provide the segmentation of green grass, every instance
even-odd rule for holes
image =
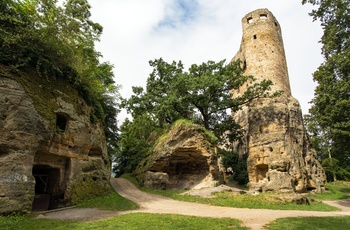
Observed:
[[[337,200],[346,199],[350,198],[350,182],[342,181],[338,181],[336,182],[326,183],[326,192],[322,193],[318,193],[312,196],[313,197],[317,199],[324,200]]]
[[[124,198],[118,194],[111,187],[111,192],[105,196],[97,197],[85,200],[78,204],[77,207],[84,208],[96,208],[104,210],[114,210],[119,211],[134,210],[139,208],[139,206],[133,202],[129,200]]]
[[[262,193],[254,196],[246,194],[235,194],[231,192],[225,192],[217,193],[214,198],[204,198],[196,196],[184,195],[179,194],[185,191],[163,190],[156,190],[142,189],[145,191],[151,193],[166,196],[178,200],[190,202],[194,202],[219,206],[241,208],[263,209],[284,210],[295,210],[318,211],[336,211],[340,209],[338,209],[318,201],[311,202],[311,205],[298,205],[294,203],[288,202],[278,198],[279,196],[273,193]]]
[[[137,230],[141,229],[164,230],[175,230],[184,229],[188,230],[207,229],[238,229],[242,230],[247,228],[241,226],[240,220],[224,218],[223,219],[195,217],[178,215],[162,214],[154,214],[136,213],[132,214],[123,215],[103,220],[91,222],[73,222],[53,220],[35,219],[29,216],[20,216],[0,217],[0,229],[5,230],[24,230],[28,229],[45,230],[49,229],[53,230],[80,229],[98,229],[109,230],[120,229]]]
[[[346,182],[335,184],[337,185],[327,184],[328,191],[322,194],[311,196],[314,200],[310,205],[298,205],[278,198],[279,196],[274,193],[261,193],[258,195],[254,196],[246,194],[235,194],[231,192],[225,192],[217,193],[214,198],[204,198],[196,196],[184,195],[179,195],[186,191],[180,190],[153,190],[140,187],[136,179],[130,174],[126,174],[121,177],[129,180],[143,191],[150,193],[164,196],[181,201],[193,202],[213,205],[218,206],[241,208],[263,209],[284,210],[294,210],[317,211],[337,211],[338,209],[332,206],[322,203],[320,197],[330,197],[326,194],[333,193],[337,195],[331,195],[335,198],[345,198],[349,195],[347,193],[350,189]]]
[[[323,230],[338,230],[348,229],[350,225],[350,216],[345,216],[343,217],[304,217],[300,218],[296,217],[290,218],[284,218],[278,219],[272,222],[265,226],[267,230],[298,230],[302,229]]]

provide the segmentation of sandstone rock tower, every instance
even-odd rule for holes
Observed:
[[[272,93],[281,89],[284,93],[278,98],[265,98],[257,99],[234,115],[235,120],[245,129],[244,145],[238,148],[240,154],[248,154],[248,166],[249,184],[251,189],[261,191],[302,192],[315,189],[320,192],[324,189],[325,175],[324,170],[316,158],[316,153],[311,147],[303,124],[301,108],[298,101],[292,97],[280,25],[270,11],[266,9],[259,9],[245,15],[242,20],[243,34],[241,45],[239,50],[232,61],[240,59],[246,75],[252,75],[259,81],[266,79],[271,80],[274,84],[271,89]],[[244,85],[233,95],[238,95],[245,90],[248,85]]]

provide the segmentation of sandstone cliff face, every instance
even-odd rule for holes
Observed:
[[[55,81],[49,83],[41,78],[43,84],[29,83],[33,79],[41,77],[36,76],[26,79],[22,76],[22,84],[16,81],[16,77],[7,77],[5,73],[0,78],[0,206],[0,213],[25,212],[33,209],[38,210],[52,209],[76,202],[81,199],[109,192],[110,164],[107,153],[105,139],[102,127],[97,123],[90,123],[90,109],[80,97],[73,97],[63,90],[59,90]],[[38,97],[34,101],[31,95]]]
[[[270,92],[283,91],[281,97],[260,99],[256,100],[234,115],[235,120],[243,127],[246,133],[243,146],[239,148],[240,154],[248,154],[248,171],[250,188],[254,190],[265,191],[300,192],[311,190],[323,191],[326,178],[324,171],[316,157],[315,151],[311,147],[303,123],[302,115],[299,103],[291,94],[287,67],[280,26],[275,17],[266,9],[259,9],[249,13],[242,19],[243,35],[240,49],[232,60],[241,59],[246,75],[253,75],[258,81],[271,80],[274,84]],[[244,92],[248,85],[244,85],[237,91],[233,92],[234,96]]]
[[[261,99],[256,101],[251,105],[235,116],[237,120],[247,120],[240,123],[244,125],[246,132],[245,146],[241,149],[241,153],[248,153],[248,170],[250,189],[260,191],[299,192],[304,192],[311,190],[324,191],[325,174],[322,167],[318,161],[315,152],[311,147],[303,125],[301,110],[298,101],[293,98],[280,97],[277,101],[269,99]]]
[[[203,131],[196,125],[190,125],[183,122],[177,122],[165,136],[160,138],[155,146],[151,155],[139,165],[135,173],[138,179],[143,183],[145,187],[155,189],[198,189],[202,187],[211,187],[215,186],[220,178],[218,168],[217,158],[215,150]]]

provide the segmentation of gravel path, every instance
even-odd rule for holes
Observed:
[[[284,210],[251,209],[239,208],[220,207],[188,202],[178,201],[168,198],[156,195],[149,194],[141,191],[134,185],[126,179],[117,178],[111,180],[111,183],[116,192],[122,196],[136,203],[140,206],[140,209],[132,211],[123,212],[105,211],[94,209],[79,209],[75,208],[41,214],[39,218],[61,219],[68,220],[76,220],[89,221],[111,217],[117,215],[140,212],[147,213],[177,214],[204,217],[223,218],[233,218],[242,220],[245,226],[249,227],[253,230],[263,229],[264,225],[276,219],[285,217],[328,216],[350,216],[350,200],[335,202],[330,201],[324,202],[330,205],[336,206],[342,209],[341,211],[331,212],[306,211]]]

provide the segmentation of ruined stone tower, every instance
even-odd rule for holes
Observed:
[[[232,61],[240,59],[246,75],[252,75],[259,81],[264,79],[271,80],[274,84],[271,89],[272,92],[283,91],[282,95],[276,98],[259,98],[234,115],[235,120],[245,129],[244,145],[239,147],[240,154],[248,154],[248,166],[249,184],[251,189],[262,191],[301,192],[315,189],[321,192],[324,188],[325,176],[324,170],[316,158],[316,153],[311,147],[303,124],[301,108],[298,101],[292,97],[280,25],[270,11],[266,9],[259,9],[245,15],[242,20],[243,34],[241,45],[239,50]],[[246,84],[233,94],[238,95],[246,89],[249,84]]]

